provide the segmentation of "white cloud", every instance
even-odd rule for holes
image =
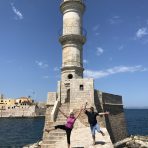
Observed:
[[[142,43],[144,44],[148,44],[148,39],[145,39],[145,41],[144,39]]]
[[[113,25],[114,24],[118,24],[122,22],[121,18],[118,16],[113,16],[113,17],[109,19],[109,23]]]
[[[84,58],[83,63],[87,63],[89,62],[85,59]]]
[[[118,49],[119,51],[123,50],[124,46],[122,45],[121,46],[120,45]]]
[[[15,7],[13,3],[11,3],[11,5],[12,9],[15,14],[15,19],[18,20],[18,19],[21,20],[24,18],[21,12]]]
[[[99,31],[98,33],[100,25],[95,25],[97,26],[94,26],[92,30],[93,30],[93,31],[96,36],[100,35]]]
[[[125,73],[129,72],[127,73],[135,72],[139,72],[148,71],[148,69],[141,66],[142,65],[139,65],[131,67],[129,66],[130,67],[126,66],[119,66],[108,69],[101,71],[95,71],[89,70],[85,70],[84,73],[86,77],[91,77],[96,79],[106,77],[110,75],[111,75],[119,73]]]
[[[98,36],[101,34],[98,32],[96,32],[95,35]]]
[[[45,75],[44,77],[43,75],[43,79],[49,79],[49,76]]]
[[[97,25],[93,27],[93,31],[97,31],[99,29],[100,25]]]
[[[58,67],[54,67],[54,71],[59,71],[60,69]]]
[[[148,34],[148,31],[146,27],[145,27],[138,29],[138,31],[136,32],[136,36],[137,38],[141,38]]]
[[[143,72],[148,71],[148,69],[147,68],[143,68],[142,70]]]
[[[99,57],[102,53],[103,55],[104,49],[100,47],[97,47],[97,54]]]
[[[49,65],[41,61],[35,61],[36,64],[41,68],[47,68],[48,66]]]

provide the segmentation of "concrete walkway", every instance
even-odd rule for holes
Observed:
[[[93,143],[90,131],[90,128],[88,127],[83,128],[73,129],[71,137],[71,148],[113,148],[113,145],[110,139],[110,137],[106,129],[107,128],[101,128],[101,129],[105,134],[105,136],[103,136],[99,133],[96,133],[96,144],[94,145],[91,144]],[[66,136],[59,142],[57,142],[55,147],[58,148],[66,148],[67,146]]]

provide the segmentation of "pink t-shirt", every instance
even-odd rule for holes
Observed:
[[[67,122],[65,126],[72,129],[76,119],[75,117],[68,117],[67,120]]]

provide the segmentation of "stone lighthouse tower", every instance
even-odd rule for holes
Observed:
[[[63,15],[63,32],[59,40],[62,45],[62,54],[63,52],[62,61],[62,67],[61,72],[62,70],[61,77],[62,81],[72,79],[83,78],[83,55],[82,57],[83,51],[83,47],[82,47],[85,42],[86,39],[85,38],[84,30],[82,26],[82,16],[85,9],[85,6],[83,0],[63,0],[65,1],[61,4],[60,8]]]
[[[127,136],[126,127],[123,108],[122,100],[122,96],[107,93],[94,89],[94,82],[93,78],[83,78],[83,70],[84,72],[83,63],[83,44],[85,43],[86,39],[85,33],[83,27],[82,20],[85,9],[85,5],[84,0],[63,0],[60,6],[61,11],[63,16],[63,27],[61,37],[60,35],[59,40],[62,46],[62,62],[61,75],[61,79],[58,83],[56,92],[48,92],[47,101],[47,108],[46,113],[45,124],[44,128],[48,129],[53,126],[59,124],[65,124],[65,120],[59,111],[60,107],[67,115],[71,109],[75,112],[79,110],[81,105],[87,101],[91,106],[94,106],[95,110],[99,112],[105,111],[109,111],[112,115],[112,116],[100,118],[100,125],[107,129],[111,137],[112,142],[116,142],[126,137]],[[60,130],[56,130],[49,133],[45,132],[43,133],[43,137],[42,148],[56,148],[56,143],[60,141],[65,134],[65,133]],[[87,127],[86,120],[87,119],[85,115],[81,115],[83,117],[78,119],[75,125],[78,128],[84,127],[83,128]]]
[[[73,101],[75,97],[73,95],[73,90],[72,86],[78,85],[80,86],[82,90],[84,86],[82,83],[83,79],[83,70],[84,72],[83,63],[83,44],[85,43],[86,39],[86,33],[83,28],[82,20],[84,11],[85,11],[85,7],[84,0],[65,0],[61,3],[60,8],[61,12],[63,16],[63,25],[62,34],[59,39],[60,42],[62,46],[62,60],[61,77],[61,81],[58,82],[58,98],[61,103],[69,102],[69,103]],[[82,82],[81,83],[81,84],[78,83]]]

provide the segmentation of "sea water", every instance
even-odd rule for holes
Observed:
[[[44,117],[40,117],[38,118],[0,118],[0,148],[19,148],[24,146],[25,145],[37,142],[37,141],[41,140],[43,132],[44,123],[45,119]],[[129,135],[148,135],[148,109],[125,109],[125,114],[128,130]]]

